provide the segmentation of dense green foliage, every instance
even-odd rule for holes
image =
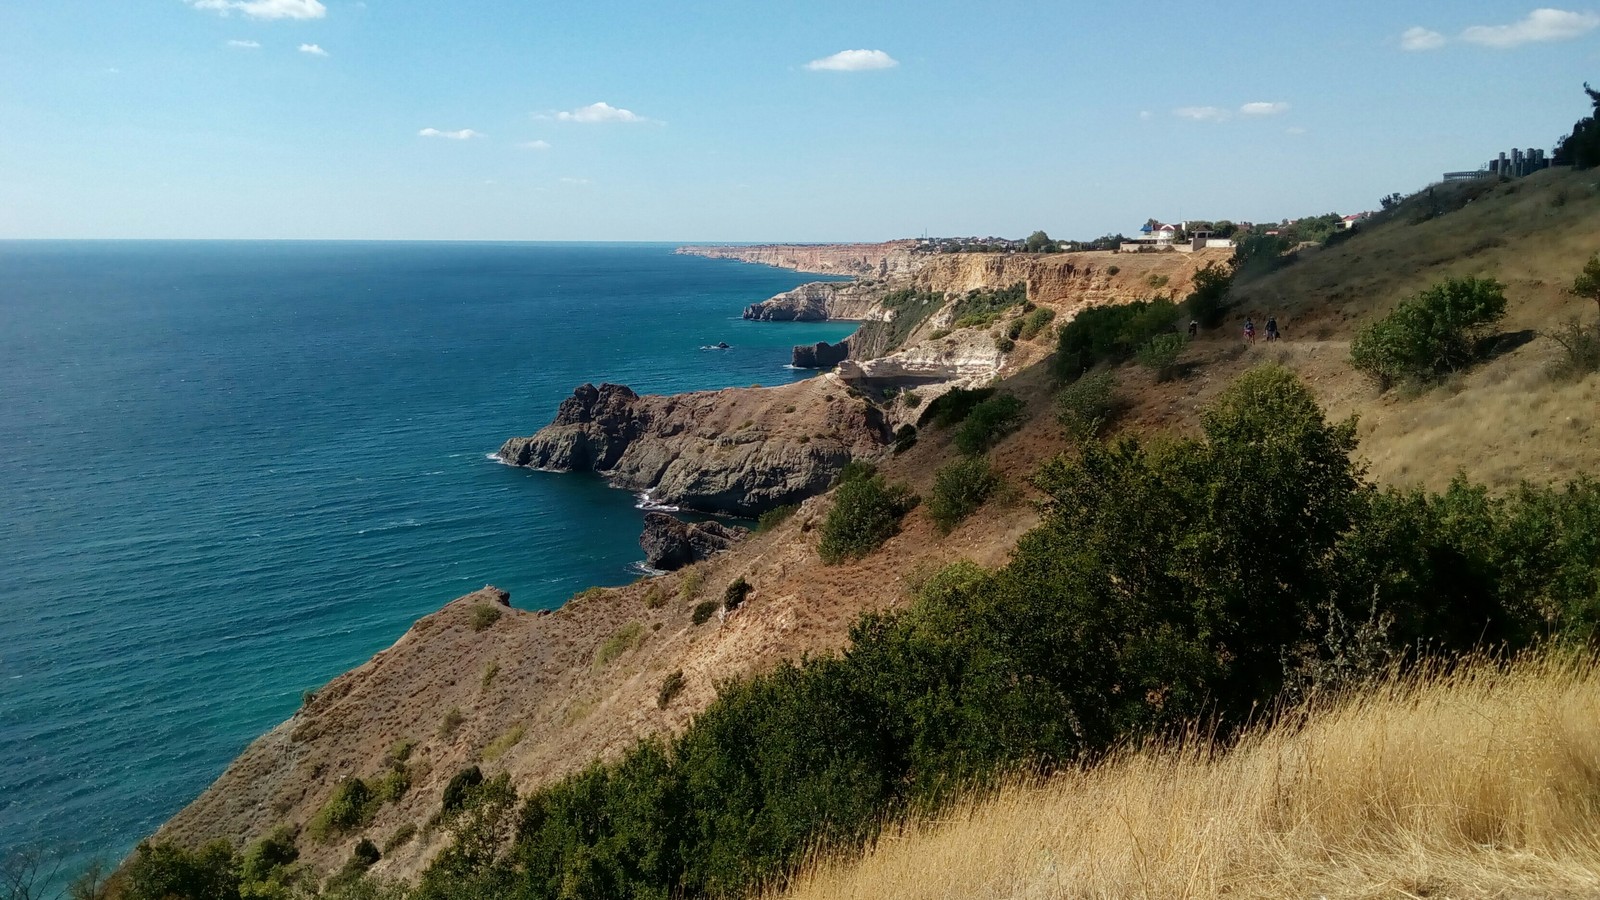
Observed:
[[[724,609],[731,611],[739,607],[754,589],[752,585],[741,575],[729,583],[725,589],[723,603]]]
[[[1101,363],[1118,363],[1128,359],[1155,335],[1174,330],[1179,315],[1177,307],[1170,299],[1159,298],[1125,304],[1097,306],[1082,310],[1060,330],[1055,364],[1057,377],[1068,382]]]
[[[1593,105],[1594,112],[1575,123],[1573,131],[1559,142],[1554,153],[1553,161],[1559,165],[1573,165],[1580,169],[1600,166],[1600,94],[1585,83],[1584,89]]]
[[[914,447],[918,439],[918,431],[915,425],[908,423],[902,425],[895,433],[893,447],[893,455],[899,455]]]
[[[949,428],[964,420],[977,405],[995,394],[996,388],[983,388],[971,389],[955,388],[931,401],[920,417],[919,424],[931,424],[939,428]]]
[[[374,793],[369,785],[360,777],[350,777],[339,783],[332,796],[313,818],[307,829],[310,836],[316,840],[326,840],[363,825],[382,802]]]
[[[1383,387],[1405,380],[1428,381],[1468,366],[1478,356],[1480,339],[1505,315],[1506,307],[1503,285],[1491,278],[1449,278],[1401,303],[1392,313],[1358,331],[1351,344],[1351,361],[1355,367],[1375,377]]]
[[[952,461],[937,471],[927,507],[930,516],[942,533],[949,533],[964,519],[977,510],[1003,483],[1002,478],[983,457],[967,457]]]
[[[1221,324],[1226,314],[1226,302],[1233,278],[1232,272],[1225,267],[1209,263],[1196,273],[1193,279],[1193,289],[1185,300],[1185,312],[1203,328],[1214,328]]]
[[[719,604],[711,599],[697,603],[691,614],[691,622],[695,625],[701,625],[707,622],[716,614]]]
[[[1080,443],[1098,437],[1103,427],[1111,421],[1116,411],[1116,402],[1114,397],[1115,377],[1110,370],[1088,373],[1062,388],[1057,398],[1058,419],[1070,436]]]
[[[970,455],[982,454],[1023,425],[1026,406],[1022,399],[1002,391],[976,404],[956,428],[952,441],[961,452]]]
[[[1047,307],[1038,307],[1028,312],[1020,321],[1021,326],[1015,337],[1022,340],[1031,340],[1043,331],[1054,319],[1056,315],[1055,310]]]
[[[756,532],[761,533],[770,532],[793,516],[798,510],[798,504],[788,504],[773,508],[761,514],[758,518]]]
[[[899,531],[902,518],[916,505],[917,499],[904,485],[890,485],[868,465],[862,464],[854,470],[847,466],[835,491],[833,505],[823,523],[819,552],[825,563],[835,564],[867,555]]]
[[[972,290],[955,302],[951,311],[953,328],[974,327],[985,327],[993,323],[1006,311],[1027,301],[1026,284],[1020,282],[1007,288],[996,290]]]
[[[865,322],[852,340],[852,346],[881,347],[887,353],[901,348],[917,328],[946,304],[943,292],[920,291],[913,289],[904,289],[892,293],[880,301],[880,305],[894,314],[888,322]]]
[[[1600,307],[1600,254],[1595,254],[1590,257],[1579,274],[1575,278],[1571,291],[1578,296],[1593,301]]]
[[[1137,350],[1136,356],[1139,363],[1155,372],[1158,382],[1170,381],[1178,372],[1177,362],[1186,343],[1182,334],[1168,332],[1154,336]]]

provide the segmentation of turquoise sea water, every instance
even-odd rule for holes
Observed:
[[[670,246],[621,245],[118,242],[0,242],[0,855],[26,844],[114,860],[204,788],[249,741],[293,712],[302,695],[394,641],[414,619],[487,582],[504,587],[521,608],[552,608],[583,587],[631,580],[642,516],[632,497],[589,477],[515,470],[488,459],[504,438],[536,431],[577,383],[610,379],[648,394],[787,381],[790,345],[845,336],[851,326],[754,323],[739,319],[742,306],[815,277],[672,254]],[[724,339],[732,351],[699,350]]]

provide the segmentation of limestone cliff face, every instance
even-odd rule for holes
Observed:
[[[894,279],[852,282],[819,282],[806,284],[745,308],[743,318],[750,320],[781,322],[786,321],[823,321],[834,320],[867,321],[881,318],[886,314],[879,301],[894,288],[893,284],[905,279]]]
[[[715,258],[730,259],[805,272],[876,277],[911,273],[928,256],[914,253],[915,241],[904,240],[872,244],[817,244],[726,246],[688,246],[678,248],[677,253]]]
[[[868,403],[851,398],[832,381],[814,379],[780,387],[732,389],[667,396],[640,396],[623,385],[581,386],[560,407],[554,421],[531,437],[508,439],[497,455],[508,464],[552,470],[600,473],[617,487],[646,493],[652,501],[697,510],[750,516],[821,493],[851,458],[875,455],[890,439],[881,414]]]
[[[1029,301],[1068,311],[1077,307],[1142,299],[1161,294],[1181,299],[1191,291],[1193,274],[1208,263],[1225,263],[1232,251],[1218,249],[1189,253],[1118,254],[1102,252],[1088,252],[1041,255],[1019,254],[945,254],[928,256],[910,280],[920,288],[955,294],[977,289],[1006,287],[1021,282],[1027,284]]]

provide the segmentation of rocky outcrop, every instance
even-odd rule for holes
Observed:
[[[984,382],[999,374],[1006,361],[1006,355],[996,348],[988,331],[962,330],[938,340],[927,340],[903,350],[873,359],[851,359],[841,362],[836,370],[838,377],[847,382],[877,382],[883,384],[908,384],[951,381],[979,383]]]
[[[677,248],[679,254],[736,260],[805,272],[876,277],[911,273],[928,256],[914,253],[916,241],[903,240],[872,244],[801,244],[726,246],[688,246]]]
[[[847,339],[834,344],[819,342],[813,345],[802,345],[794,347],[792,351],[792,367],[799,369],[813,369],[830,368],[849,358],[850,352],[850,341]]]
[[[889,434],[880,412],[867,402],[850,397],[835,384],[820,378],[779,387],[730,389],[665,396],[641,396],[621,384],[583,385],[561,404],[553,422],[532,436],[507,440],[497,455],[508,464],[558,471],[595,472],[605,476],[613,486],[644,493],[654,502],[709,512],[750,516],[821,493],[850,459],[877,454],[888,442]]]
[[[743,313],[744,319],[764,321],[823,321],[836,320],[863,321],[881,319],[885,314],[879,301],[899,284],[907,283],[903,278],[857,282],[817,282],[805,284],[761,302],[747,306]]]
[[[731,527],[715,522],[688,523],[664,512],[648,512],[645,517],[645,527],[640,539],[640,545],[646,555],[646,564],[651,568],[664,571],[672,571],[709,558],[714,554],[728,550],[749,534],[748,529],[735,526]]]

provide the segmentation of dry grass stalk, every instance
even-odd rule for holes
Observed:
[[[891,900],[918,898],[1403,898],[1600,897],[1600,675],[1594,665],[1542,657],[1507,667],[1477,664],[1454,674],[1406,678],[1309,716],[1304,727],[1259,729],[1229,753],[1208,752],[1200,743],[1120,754],[1101,766],[1005,790],[996,799],[886,836],[860,860],[825,861],[801,877],[785,897]]]

